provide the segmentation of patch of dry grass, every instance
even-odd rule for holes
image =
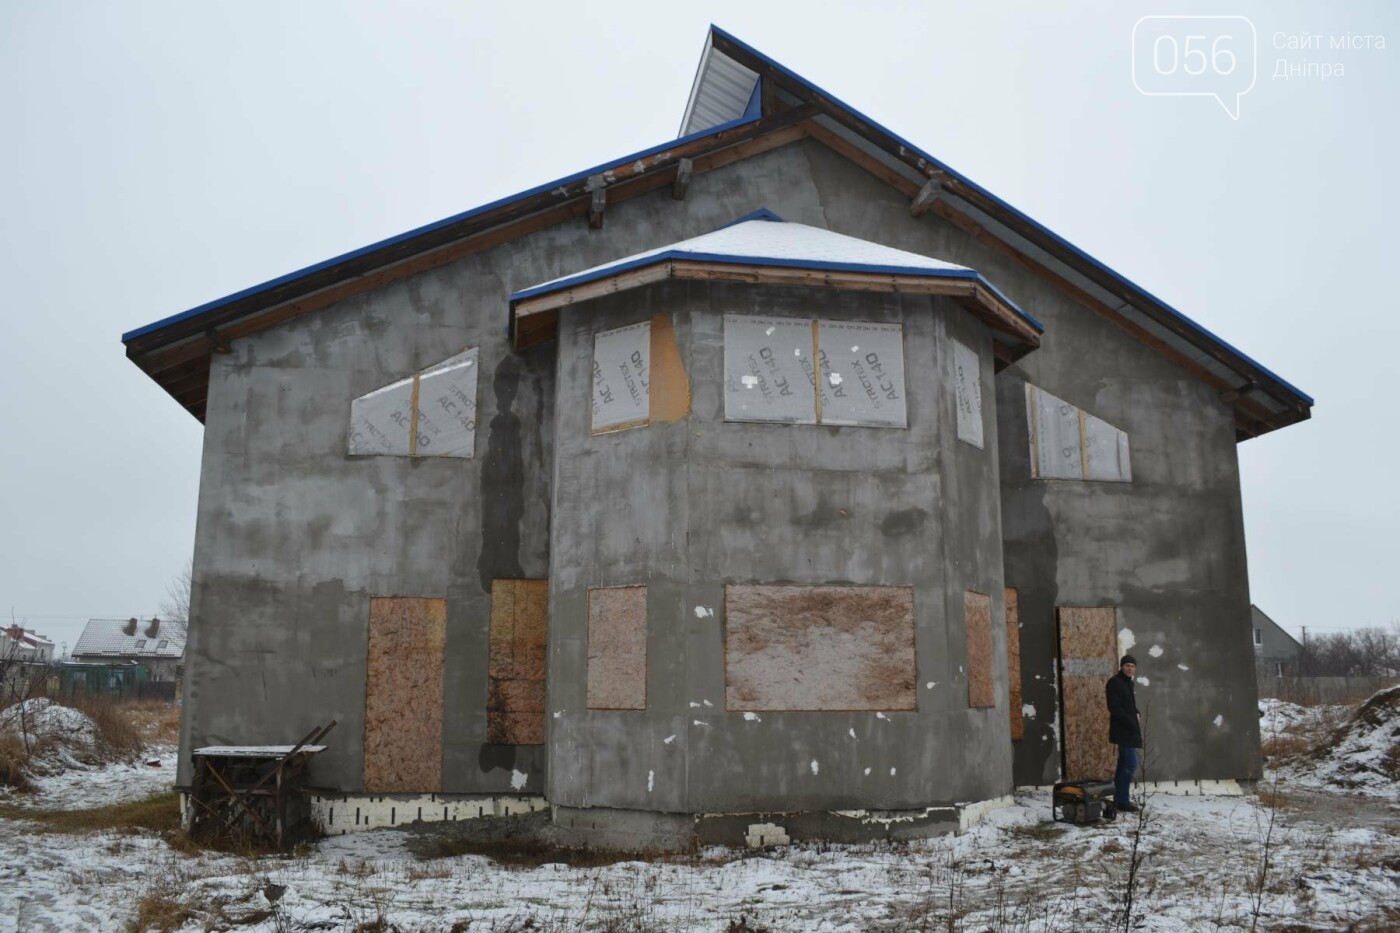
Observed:
[[[137,913],[129,927],[130,933],[145,933],[149,931],[156,933],[171,933],[181,928],[188,922],[199,918],[200,914],[186,904],[176,895],[163,889],[152,889],[145,893],[137,903]]]
[[[117,710],[141,736],[146,743],[153,745],[169,745],[178,743],[181,715],[181,708],[179,704],[157,700],[138,700],[136,701],[122,701],[117,704]]]
[[[129,710],[132,705],[118,699],[105,696],[89,696],[79,695],[65,699],[61,704],[82,712],[92,720],[104,757],[117,761],[129,761],[135,759],[144,751],[146,744],[139,728],[134,724]]]
[[[500,838],[486,839],[440,836],[432,836],[413,848],[416,857],[425,861],[469,855],[483,856],[503,865],[526,868],[534,868],[545,864],[562,863],[574,868],[594,868],[625,862],[648,862],[670,860],[671,856],[651,851],[635,852],[616,852],[559,846],[533,838]]]
[[[102,831],[132,832],[144,830],[160,833],[178,833],[180,829],[179,793],[171,792],[140,800],[81,810],[49,810],[33,809],[0,804],[0,818],[27,821],[38,824],[40,831],[63,833],[82,833]]]
[[[1301,735],[1289,733],[1265,737],[1261,743],[1261,753],[1266,760],[1273,761],[1281,761],[1298,757],[1309,751],[1312,746],[1312,741],[1308,738]]]
[[[0,734],[0,785],[24,793],[31,793],[36,789],[25,770],[29,756],[21,736],[6,732]]]

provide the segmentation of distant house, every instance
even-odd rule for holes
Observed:
[[[45,637],[16,625],[0,629],[0,659],[17,661],[29,664],[43,664],[52,662],[54,658],[54,643]]]
[[[1300,672],[1302,645],[1258,607],[1251,604],[1252,634],[1258,678],[1272,677],[1297,676]]]
[[[71,653],[74,662],[93,663],[120,661],[135,661],[146,667],[152,682],[176,682],[183,663],[187,623],[183,621],[170,621],[153,618],[148,620],[90,619]]]
[[[54,643],[46,638],[17,625],[0,628],[0,695],[26,695],[36,678],[42,679],[44,671],[54,662]]]

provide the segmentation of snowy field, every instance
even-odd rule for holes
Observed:
[[[1048,793],[1027,791],[964,835],[905,845],[800,845],[763,851],[712,849],[688,857],[606,864],[505,866],[477,854],[421,860],[408,849],[412,834],[388,829],[330,838],[294,856],[263,858],[188,852],[151,833],[49,832],[11,808],[0,822],[0,931],[129,930],[141,912],[154,929],[280,931],[662,931],[1071,931],[1108,929],[1122,909],[1136,840],[1135,929],[1147,931],[1250,930],[1400,930],[1400,797],[1394,782],[1371,781],[1341,793],[1327,779],[1342,758],[1376,754],[1362,735],[1359,749],[1342,740],[1325,760],[1272,772],[1259,797],[1150,797],[1146,817],[1080,829],[1050,822]],[[159,766],[111,766],[45,778],[22,806],[35,810],[104,804],[144,796],[169,786],[174,757],[165,749]],[[1316,713],[1269,703],[1264,733],[1303,729]],[[1388,735],[1393,724],[1383,723],[1366,733]]]

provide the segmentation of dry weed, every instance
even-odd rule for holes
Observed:
[[[178,743],[181,714],[180,704],[157,700],[124,700],[115,704],[117,710],[140,735],[144,742],[151,745],[170,745]]]
[[[143,830],[160,833],[177,833],[180,827],[179,798],[177,793],[171,792],[140,800],[81,810],[43,810],[17,807],[12,805],[0,805],[0,818],[27,821],[37,824],[41,831],[61,833],[83,833],[100,831],[135,832]]]
[[[0,734],[0,786],[7,787],[22,793],[31,793],[36,789],[25,770],[29,755],[21,736],[6,732]]]
[[[146,744],[139,728],[133,723],[129,709],[132,704],[111,697],[78,695],[67,699],[63,704],[81,712],[91,719],[96,730],[98,741],[109,760],[118,761],[131,761],[140,756],[145,749]]]
[[[132,933],[145,933],[150,930],[156,933],[170,933],[181,928],[190,921],[198,918],[199,914],[185,904],[177,897],[166,891],[153,889],[141,897],[137,904],[137,913],[129,928]]]

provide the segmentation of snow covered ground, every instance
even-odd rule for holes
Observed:
[[[256,859],[217,853],[186,854],[150,834],[46,832],[20,818],[0,819],[0,931],[127,930],[143,906],[179,930],[234,929],[257,931],[527,931],[599,930],[752,932],[757,931],[1070,931],[1105,928],[1122,903],[1136,832],[1143,859],[1134,891],[1144,932],[1249,929],[1257,904],[1261,930],[1400,930],[1400,796],[1329,791],[1325,782],[1280,776],[1277,789],[1258,798],[1152,796],[1142,826],[1134,819],[1079,829],[1050,822],[1048,793],[1027,791],[964,835],[905,845],[799,845],[762,851],[708,849],[695,856],[604,864],[507,867],[478,855],[421,860],[409,851],[410,832],[382,830],[326,839],[297,856]],[[45,778],[25,806],[38,809],[83,806],[136,798],[169,786],[174,760],[167,748],[160,768],[121,765]],[[1269,716],[1293,717],[1292,729],[1305,714],[1279,708]]]
[[[1380,691],[1355,709],[1337,706],[1306,707],[1274,699],[1261,701],[1261,738],[1268,753],[1272,739],[1277,747],[1274,764],[1277,776],[1290,786],[1315,788],[1323,791],[1343,789],[1351,793],[1395,802],[1400,801],[1400,686]],[[1298,748],[1288,749],[1290,739]]]

